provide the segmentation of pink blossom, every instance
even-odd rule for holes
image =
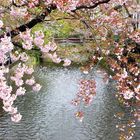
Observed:
[[[28,59],[28,55],[24,52],[20,54],[20,60],[24,62],[26,62]]]
[[[91,104],[93,100],[93,96],[91,95],[89,96],[85,96],[87,97],[83,98],[83,100],[86,105],[90,105]]]
[[[3,103],[4,107],[12,106],[14,101],[15,101],[17,97],[18,96],[14,94],[11,96],[6,100],[3,100]]]
[[[10,53],[11,60],[14,62],[19,60],[20,56],[21,55],[15,55],[17,54]]]
[[[17,111],[17,107],[11,107],[10,115],[11,114],[15,114],[19,111]]]
[[[11,95],[10,93],[6,93],[2,91],[0,93],[0,99],[4,100],[8,100]]]
[[[41,37],[36,37],[34,40],[35,45],[38,46],[42,46],[44,43],[44,39],[40,38]]]
[[[6,34],[2,39],[1,37],[0,47],[1,45],[0,50],[0,52],[4,54],[13,50],[14,46],[12,42],[11,43],[11,38],[6,36]]]
[[[53,42],[49,42],[49,43],[43,46],[40,46],[41,51],[45,53],[48,53],[50,51],[55,51],[57,49],[57,45]]]
[[[28,7],[30,8],[34,8],[36,4],[37,5],[39,1],[40,0],[32,0],[32,1],[28,3]]]
[[[5,54],[2,52],[0,52],[0,63],[3,64],[6,62],[6,58],[7,58]]]
[[[32,44],[33,40],[33,36],[31,34],[31,29],[27,29],[26,32],[22,33],[20,33],[20,37],[24,42],[24,43],[29,45],[30,46]]]
[[[23,17],[27,15],[27,8],[22,8],[14,7],[12,6],[10,11],[10,15],[14,16],[15,17]]]
[[[21,79],[16,79],[15,84],[17,85],[15,86],[19,86],[18,87],[23,85],[23,80]]]
[[[12,106],[10,105],[8,106],[3,106],[4,111],[7,112],[11,112],[12,110]]]
[[[69,66],[71,64],[71,60],[67,59],[65,59],[64,62],[63,66]]]
[[[29,2],[28,5],[29,8],[31,8],[35,7],[35,4],[31,2]]]
[[[73,101],[72,99],[72,104],[76,106],[78,106],[80,103],[80,99],[74,99]]]
[[[17,96],[24,95],[26,91],[25,87],[19,87],[16,92],[16,94]]]
[[[126,78],[128,75],[128,74],[125,68],[123,70],[123,74],[121,76],[122,78]]]
[[[11,114],[16,114],[17,112],[17,108],[10,106],[3,106],[4,111],[9,112]]]
[[[44,45],[46,46],[40,46],[41,51],[44,53],[48,53],[50,51],[50,47],[49,49],[48,45]]]
[[[25,83],[31,86],[34,84],[35,84],[35,80],[33,76],[31,79],[27,79]]]
[[[14,81],[18,80],[22,78],[24,74],[23,72],[17,72],[16,71],[15,76],[11,76],[11,80]]]
[[[37,37],[44,38],[44,33],[40,30],[38,31],[36,31],[35,34],[35,39],[36,37],[39,38]]]
[[[28,67],[25,72],[25,73],[30,75],[31,74],[35,71],[33,70],[35,69],[31,68]]]
[[[12,87],[11,86],[7,86],[5,82],[5,86],[4,84],[1,88],[0,86],[0,98],[4,100],[8,100],[10,98],[12,90]]]
[[[11,120],[14,122],[19,122],[21,120],[22,116],[19,112],[18,114],[15,114],[11,116]]]
[[[50,42],[49,41],[48,46],[50,46],[50,51],[55,51],[57,48],[57,46],[55,42]]]
[[[36,46],[40,46],[39,47],[43,45],[44,43],[44,33],[40,30],[41,31],[36,31],[35,34],[34,42]]]
[[[16,94],[12,94],[10,98],[11,98],[11,100],[15,101],[17,97],[17,95]],[[9,100],[9,99],[8,98],[8,100]]]
[[[5,75],[4,77],[4,73],[1,69],[0,72],[0,78],[2,83],[5,79],[6,81]]]
[[[0,20],[0,28],[3,26],[3,22],[4,21]]]
[[[37,91],[41,91],[39,90],[43,87],[39,84],[35,84],[33,87],[33,90],[39,92]]]
[[[24,74],[24,72],[20,71],[22,72],[19,71],[15,73],[15,76],[11,76],[11,80],[14,81],[20,80],[22,78]]]
[[[27,44],[23,43],[22,42],[22,47],[27,50],[31,50],[33,47],[34,46],[30,43],[25,43]]]
[[[60,63],[61,62],[61,58],[58,57],[55,51],[51,56],[52,61],[55,63]]]
[[[129,99],[133,98],[134,94],[134,92],[127,90],[124,94],[123,92],[124,99]]]
[[[16,79],[14,80],[22,78],[24,74],[24,71],[16,71],[15,74]]]
[[[54,58],[52,59],[54,63],[60,63],[61,62],[61,58]]]

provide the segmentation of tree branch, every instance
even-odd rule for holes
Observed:
[[[72,12],[77,11],[75,10],[86,9],[93,9],[97,7],[98,5],[107,3],[111,0],[99,0],[92,3],[94,4],[89,6],[83,5],[76,7],[76,9],[74,10],[72,10]]]
[[[7,36],[11,36],[11,38],[15,37],[16,36],[21,32],[27,31],[26,30],[26,29],[30,29],[36,25],[37,24],[43,22],[43,20],[44,20],[46,16],[50,14],[52,10],[55,10],[57,8],[56,5],[52,4],[53,5],[48,6],[44,12],[40,15],[37,16],[33,19],[27,23],[22,25],[11,31],[6,33]],[[0,38],[3,38],[4,36],[4,34],[0,36]]]
[[[15,37],[16,36],[21,32],[23,32],[27,30],[25,29],[30,29],[35,26],[35,25],[44,21],[45,17],[49,15],[52,11],[53,10],[57,9],[57,6],[54,4],[50,4],[42,14],[37,16],[33,19],[27,23],[22,25],[11,31],[6,33],[7,36],[11,36],[11,38]],[[84,9],[92,9],[96,7],[101,4],[107,3],[111,0],[99,0],[96,2],[91,6],[87,6],[83,5],[76,7],[76,9],[71,12],[73,12],[77,10]],[[4,37],[5,34],[1,34],[3,35],[0,35],[0,39]]]

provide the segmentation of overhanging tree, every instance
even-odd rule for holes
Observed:
[[[122,1],[124,0],[14,0],[8,1],[4,0],[6,1],[1,2],[0,17],[1,17],[0,24],[1,31],[0,38],[0,85],[0,97],[3,103],[3,109],[7,112],[11,114],[11,119],[16,122],[17,122],[21,119],[21,115],[13,105],[13,102],[16,100],[17,96],[24,95],[26,91],[25,85],[31,86],[34,91],[41,89],[41,85],[35,82],[35,78],[32,76],[33,70],[34,71],[32,66],[29,66],[27,62],[29,58],[27,54],[28,51],[32,51],[35,47],[39,47],[40,51],[47,54],[49,58],[51,58],[53,62],[57,63],[64,62],[63,66],[69,66],[72,62],[68,59],[63,59],[58,56],[56,52],[57,46],[55,43],[50,41],[47,45],[44,41],[45,37],[43,31],[36,31],[33,35],[31,32],[32,28],[36,25],[40,23],[47,22],[45,19],[55,10],[59,10],[73,17],[82,22],[92,35],[94,44],[95,44],[94,55],[90,60],[89,69],[94,65],[98,64],[103,59],[107,62],[108,66],[113,72],[112,78],[117,81],[118,99],[127,106],[137,106],[137,110],[134,109],[134,116],[140,119],[139,105],[140,95],[140,71],[139,67],[140,51],[140,33],[138,28],[139,20],[140,19],[136,19],[133,13],[140,7],[139,3],[136,1],[128,0]],[[76,98],[73,102],[74,105],[78,105],[82,101],[86,104],[90,104],[94,96],[96,87],[94,81],[82,81],[81,84],[86,85],[87,83],[92,85],[93,89],[91,87],[88,94],[83,90]],[[14,74],[7,77],[9,74],[9,65],[5,65],[7,61],[7,56],[9,53],[12,60],[12,63],[16,63],[17,67],[14,72]],[[83,114],[80,110],[75,114],[79,119],[83,118]],[[12,85],[7,82],[10,80],[15,84],[17,88],[13,89]],[[30,75],[30,79],[23,80],[24,75]],[[20,41],[14,39],[19,35]],[[22,48],[19,52],[17,48]],[[17,25],[14,26],[12,22]]]

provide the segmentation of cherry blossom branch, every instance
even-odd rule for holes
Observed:
[[[8,36],[12,36],[10,37],[12,38],[16,36],[21,32],[23,32],[27,30],[25,29],[30,29],[35,26],[35,25],[44,21],[45,17],[49,15],[52,11],[53,10],[57,9],[57,6],[54,4],[50,4],[42,14],[37,16],[33,19],[27,23],[22,25],[11,31],[5,34]],[[77,6],[76,9],[71,11],[72,12],[77,11],[75,10],[86,9],[92,9],[96,7],[101,4],[107,3],[111,0],[103,0],[95,2],[92,6],[84,6],[86,5]],[[0,39],[4,37],[4,34],[0,36]]]
[[[73,10],[72,11],[72,12],[77,11],[75,10],[88,9],[93,9],[97,7],[98,5],[107,3],[111,0],[98,0],[98,1],[94,3],[93,1],[93,5],[88,6],[84,5],[81,5],[75,8],[77,9]]]
[[[37,16],[29,22],[20,26],[13,30],[5,34],[8,36],[12,36],[10,37],[12,38],[16,36],[21,32],[23,32],[27,30],[25,29],[30,29],[36,25],[37,24],[43,22],[43,21],[47,15],[48,15],[52,12],[51,11],[56,9],[56,5],[52,4],[51,5],[50,4],[42,14]],[[4,34],[0,36],[0,38],[3,38],[4,36]]]

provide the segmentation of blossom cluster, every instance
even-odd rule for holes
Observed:
[[[80,80],[80,84],[79,82],[80,86],[79,91],[78,90],[77,96],[73,101],[72,99],[72,104],[76,106],[80,105],[82,103],[87,106],[88,105],[90,105],[93,100],[94,95],[95,97],[96,91],[96,84],[94,80],[87,80],[84,79]],[[75,116],[81,121],[83,120],[84,114],[82,111],[79,111],[75,113]]]
[[[6,63],[7,59],[7,54],[12,51],[14,46],[11,42],[11,38],[6,36],[3,37],[5,38],[1,38],[0,47],[0,64],[2,64]]]
[[[46,0],[46,4],[48,4],[52,3],[56,4],[57,8],[62,11],[70,12],[71,10],[75,10],[77,5],[78,5],[79,1],[80,0]]]
[[[69,66],[71,64],[71,60],[70,60],[66,58],[67,59],[62,59],[58,56],[56,52],[57,46],[57,45],[54,41],[50,42],[47,43],[49,44],[45,44],[44,41],[44,33],[41,31],[36,31],[34,36],[32,35],[31,34],[31,30],[27,30],[26,32],[22,33],[20,33],[20,37],[21,37],[23,41],[22,44],[23,48],[27,50],[30,50],[34,47],[32,46],[37,46],[41,51],[43,53],[49,57],[54,63],[59,63],[63,61],[64,62],[63,66]]]
[[[132,33],[130,34],[132,35],[129,35],[130,38],[137,43],[140,44],[140,33],[138,32],[134,32]]]
[[[28,8],[20,8],[12,6],[10,9],[12,9],[10,11],[10,15],[16,17],[16,18],[20,18],[24,17],[28,14],[27,9]]]
[[[15,92],[15,87],[14,90],[11,84],[10,86],[8,82],[7,81],[7,76],[5,75],[9,75],[9,69],[4,66],[1,66],[0,73],[0,99],[4,100],[3,101],[3,109],[10,114],[11,114],[11,120],[15,122],[19,122],[22,116],[18,113],[17,109],[18,108],[13,106],[14,101],[18,98],[17,97],[25,94],[26,90],[24,86],[24,84],[31,86],[32,86],[33,91],[39,91],[41,89],[41,85],[35,82],[35,81],[34,77],[31,77],[31,79],[27,79],[25,82],[23,79],[24,74],[29,74],[29,75],[33,73],[33,68],[31,68],[23,64],[19,63],[18,66],[14,72],[14,75],[9,77],[11,78],[9,80],[11,79],[14,82],[16,87],[17,87]]]
[[[32,88],[32,90],[38,92],[41,88],[42,86],[35,81],[35,77],[33,76],[32,75],[34,71],[33,67],[28,65],[27,61],[28,61],[30,57],[29,57],[27,52],[33,49],[34,46],[38,47],[42,53],[46,53],[52,60],[52,61],[56,63],[60,63],[61,61],[65,61],[64,62],[63,66],[69,66],[72,62],[68,59],[61,59],[56,53],[57,45],[53,42],[49,42],[48,44],[44,44],[44,33],[41,31],[36,31],[34,35],[31,35],[31,31],[32,30],[28,29],[27,30],[19,35],[22,41],[22,47],[25,51],[15,50],[15,49],[11,39],[12,38],[5,35],[2,39],[1,37],[0,46],[0,99],[2,99],[3,103],[3,109],[11,115],[11,120],[15,122],[19,122],[21,120],[22,116],[18,111],[17,107],[14,107],[14,102],[17,98],[19,96],[25,95],[26,91],[26,86],[28,86]],[[16,64],[16,66],[13,71],[14,72],[10,72],[9,65],[5,64],[10,60],[11,58],[11,62]],[[0,28],[2,28],[3,27],[3,23],[0,19]],[[26,75],[31,78],[26,79],[24,78]],[[13,11],[13,14],[18,14],[17,12],[15,13]]]
[[[34,67],[30,67],[25,64],[26,63],[28,59],[28,55],[24,52],[22,52],[14,51],[14,46],[11,40],[11,37],[9,37],[5,35],[2,39],[1,37],[0,46],[0,99],[2,100],[3,104],[3,109],[11,115],[11,120],[15,122],[19,122],[21,120],[22,116],[18,111],[17,107],[14,107],[14,102],[17,98],[17,97],[25,94],[26,93],[25,84],[29,86],[31,86],[33,91],[38,91],[41,89],[41,85],[35,82],[35,78],[33,77],[29,78],[31,79],[26,79],[26,81],[23,80],[24,75],[32,75],[34,71],[33,68]],[[25,40],[29,47],[30,47],[31,43],[31,39],[29,35],[29,33],[27,30],[27,35],[23,35],[21,36],[23,40]],[[17,62],[19,61],[18,65],[13,69],[13,73],[9,68],[9,65],[5,64],[9,61],[9,59],[11,59],[12,63]],[[2,27],[4,22],[0,21],[1,25],[0,27]],[[25,49],[29,49],[28,47]],[[14,86],[13,88],[13,84],[14,82]],[[9,58],[8,56],[10,56],[10,58]]]

